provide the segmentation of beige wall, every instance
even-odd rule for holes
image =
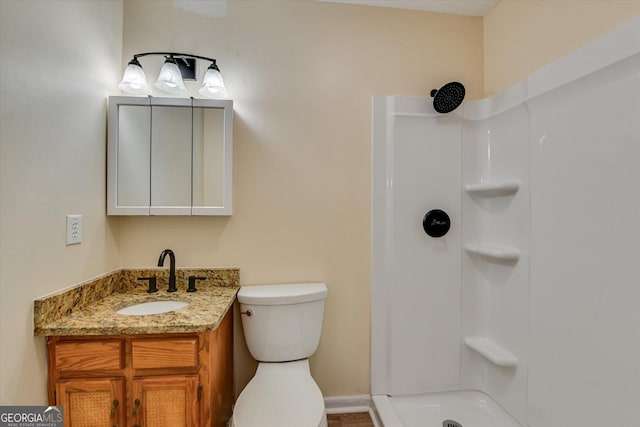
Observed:
[[[239,266],[242,285],[305,281],[326,281],[329,289],[322,341],[312,361],[312,371],[326,397],[369,393],[369,330],[371,96],[388,94],[426,96],[431,89],[451,80],[464,80],[472,99],[482,96],[482,19],[477,18],[305,1],[230,1],[226,18],[207,18],[177,9],[168,1],[125,1],[123,62],[136,52],[169,49],[216,57],[235,105],[234,136],[234,215],[228,218],[123,218],[119,224],[122,261],[127,266],[152,266],[164,247],[175,249],[178,266]],[[239,388],[249,380],[255,368],[240,336],[237,354]],[[151,59],[142,64],[145,70],[158,70]],[[158,71],[148,71],[150,81],[156,78]]]
[[[105,164],[106,96],[120,79],[122,47],[122,1],[13,1],[1,0],[0,5],[0,275],[0,404],[44,404],[46,400],[45,339],[33,337],[33,299],[115,269],[120,264],[112,220],[105,218]],[[66,214],[82,214],[84,218],[84,243],[65,247]]]
[[[507,88],[532,72],[554,61],[629,21],[640,16],[640,1],[636,0],[502,0],[495,9],[484,18],[485,95],[489,96]]]

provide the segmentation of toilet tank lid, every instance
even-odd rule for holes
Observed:
[[[320,300],[325,299],[327,294],[327,288],[325,283],[298,283],[294,284],[261,285],[257,286],[242,286],[237,294],[240,304],[263,305],[274,305],[295,304]]]

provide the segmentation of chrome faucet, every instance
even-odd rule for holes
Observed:
[[[176,286],[175,265],[175,255],[171,249],[164,249],[160,255],[158,263],[158,267],[162,267],[164,265],[164,261],[167,254],[168,254],[170,259],[169,278],[169,286],[167,292],[176,292],[177,290]]]

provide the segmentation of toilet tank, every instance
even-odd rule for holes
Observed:
[[[240,304],[242,324],[246,342],[253,357],[260,362],[284,362],[307,358],[316,351],[321,333],[324,309],[324,301],[328,292],[325,283],[302,283],[294,284],[251,286],[243,286],[238,293],[238,300]]]

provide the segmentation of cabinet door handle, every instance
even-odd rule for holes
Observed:
[[[119,401],[116,399],[115,399],[112,404],[112,408],[110,413],[110,417],[113,418],[114,418],[116,414],[116,410],[119,404]]]
[[[202,397],[203,387],[201,383],[198,384],[197,393],[197,400],[200,401],[201,401]]]
[[[134,403],[134,407],[132,412],[132,416],[135,417],[137,416],[137,412],[139,407],[141,403],[140,399],[135,399]]]

